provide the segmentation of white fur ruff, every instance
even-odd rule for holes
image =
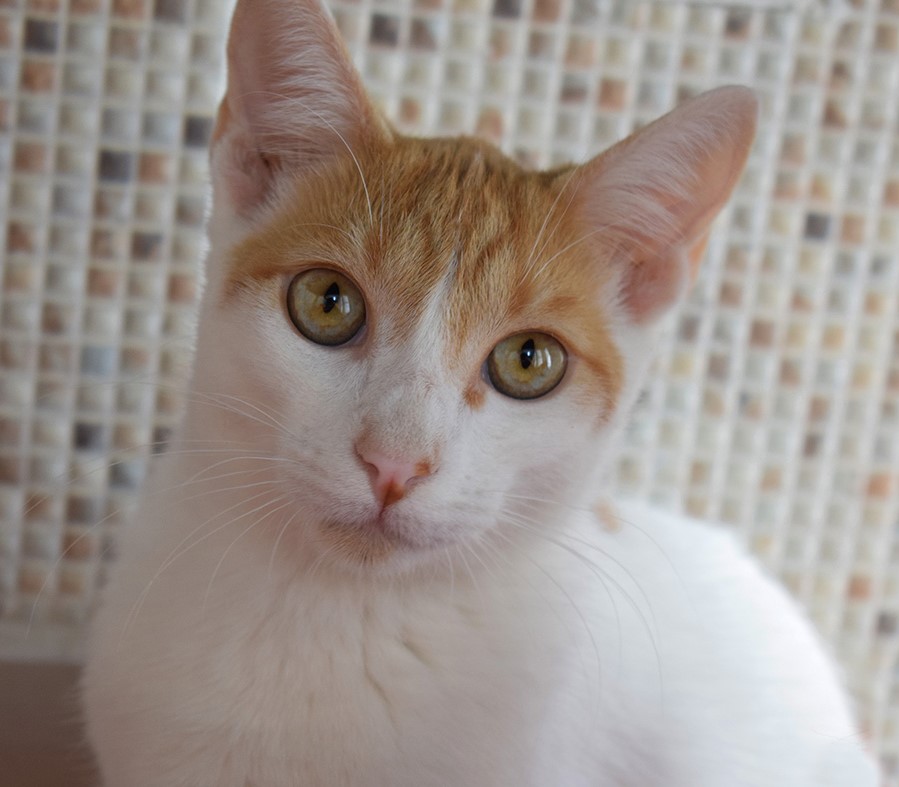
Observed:
[[[89,726],[108,787],[359,785],[638,785],[642,787],[874,786],[874,769],[863,755],[834,670],[794,605],[722,532],[637,505],[619,507],[620,531],[611,533],[589,515],[575,517],[557,537],[588,559],[545,543],[538,551],[473,564],[471,574],[408,582],[337,578],[326,571],[301,579],[277,561],[270,573],[270,545],[249,537],[208,585],[230,535],[173,565],[151,588],[135,617],[132,605],[158,569],[160,554],[176,547],[191,521],[139,522],[108,590],[85,683]]]

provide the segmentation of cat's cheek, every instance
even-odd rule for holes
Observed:
[[[503,493],[513,491],[517,494],[538,494],[542,496],[554,496],[557,491],[568,488],[567,480],[574,475],[572,471],[590,457],[590,451],[596,439],[595,433],[584,413],[571,399],[568,391],[554,392],[544,400],[516,401],[490,391],[483,410],[472,415],[465,453],[460,459],[474,483],[483,485],[488,478],[493,489]]]

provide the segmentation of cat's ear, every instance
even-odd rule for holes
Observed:
[[[622,303],[635,323],[650,323],[678,300],[696,275],[706,245],[712,221],[728,199],[745,165],[755,135],[757,100],[750,89],[739,87],[726,87],[710,91],[684,103],[666,115],[617,144],[576,171],[577,209],[580,221],[602,244],[612,244],[617,263],[623,266],[620,295]]]
[[[371,139],[384,138],[389,133],[386,124],[368,99],[332,19],[318,0],[237,0],[227,46],[227,92],[221,104],[212,143],[212,152],[216,177],[222,179],[238,212],[248,213],[268,198],[282,173],[299,174],[337,155],[347,155]]]

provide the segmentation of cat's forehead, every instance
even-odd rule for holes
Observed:
[[[276,217],[236,249],[230,262],[229,281],[232,289],[286,276],[310,265],[339,268],[357,282],[371,302],[370,306],[391,341],[404,341],[436,314],[453,336],[460,351],[459,363],[467,363],[463,351],[483,352],[486,345],[515,330],[566,331],[596,368],[614,366],[615,354],[597,296],[603,278],[581,241],[588,232],[572,214],[568,172],[544,173],[526,171],[485,143],[469,139],[435,140],[404,139],[383,149],[360,151],[300,184]]]

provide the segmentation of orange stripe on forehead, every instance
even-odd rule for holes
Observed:
[[[553,334],[584,362],[578,375],[579,397],[589,407],[599,403],[614,404],[623,384],[623,361],[611,333],[607,317],[600,308],[602,289],[611,285],[609,272],[596,257],[596,248],[575,242],[583,233],[567,215],[572,192],[566,193],[567,177],[552,178],[545,175],[522,174],[487,184],[486,195],[499,206],[485,217],[486,210],[469,212],[476,226],[467,234],[458,280],[448,312],[460,366],[469,367],[477,360],[469,355],[474,352],[488,353],[495,342],[518,331],[537,330]]]
[[[237,247],[231,256],[225,297],[242,288],[262,286],[266,281],[312,266],[337,267],[356,280],[364,293],[381,341],[405,342],[416,332],[435,297],[450,341],[449,366],[471,383],[470,375],[495,343],[513,331],[552,327],[586,360],[585,381],[614,397],[620,386],[621,363],[598,305],[603,279],[600,267],[573,240],[573,227],[567,218],[569,200],[565,176],[526,172],[486,144],[471,140],[400,140],[391,145],[356,151],[356,161],[346,159],[298,183],[294,196],[269,223]],[[363,190],[360,169],[368,188]]]
[[[452,234],[449,228],[453,195],[446,193],[452,181],[448,157],[433,159],[398,146],[357,154],[359,165],[347,160],[300,183],[293,198],[274,219],[237,248],[231,256],[227,292],[260,283],[310,264],[336,264],[373,293],[389,293],[396,304],[396,323],[409,332],[416,316],[420,317],[425,297],[442,277],[452,249]],[[367,193],[362,189],[359,168],[365,174]]]

